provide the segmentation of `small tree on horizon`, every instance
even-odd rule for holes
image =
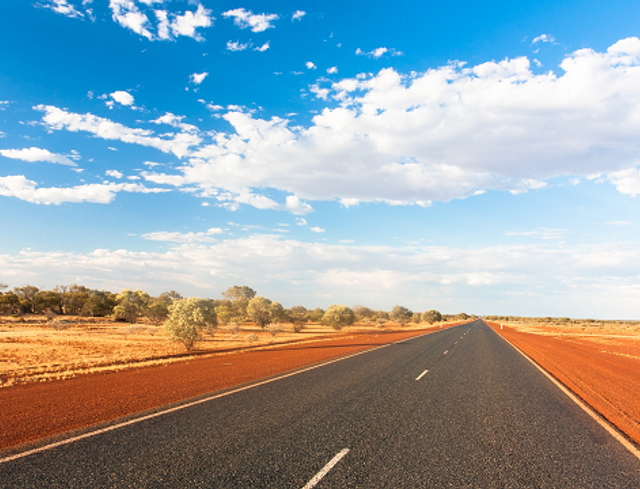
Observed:
[[[264,330],[273,320],[272,309],[272,301],[264,297],[254,297],[249,302],[247,306],[247,314],[254,323]]]
[[[442,315],[439,311],[435,310],[429,310],[422,314],[422,320],[427,323],[431,324],[442,321]]]
[[[400,323],[401,327],[405,327],[407,322],[413,318],[413,312],[404,306],[396,305],[392,310],[390,314],[391,319]]]
[[[324,314],[322,318],[323,323],[332,327],[336,330],[340,330],[345,326],[351,326],[355,321],[355,316],[353,312],[349,307],[342,305],[337,305],[337,304],[329,307]]]
[[[217,328],[217,319],[215,309],[212,301],[195,297],[184,299],[180,299],[174,302],[169,308],[169,317],[164,325],[166,333],[174,340],[182,342],[185,346],[187,350],[191,350],[196,342],[202,339],[202,331],[207,331],[213,333]]]

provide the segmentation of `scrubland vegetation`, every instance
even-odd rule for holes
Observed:
[[[175,291],[166,292],[154,297],[143,291],[126,289],[118,293],[90,289],[81,285],[58,286],[52,290],[40,290],[32,285],[10,289],[0,283],[0,343],[3,353],[0,357],[0,387],[23,382],[63,378],[83,373],[170,362],[190,356],[295,341],[319,341],[349,326],[349,333],[402,328],[419,328],[431,324],[469,318],[466,314],[446,316],[435,310],[414,312],[402,306],[396,306],[389,312],[358,305],[351,307],[335,304],[325,310],[321,308],[309,309],[303,306],[284,307],[279,303],[258,295],[249,286],[233,286],[226,290],[219,299],[185,298]]]

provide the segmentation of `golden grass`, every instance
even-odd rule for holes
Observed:
[[[581,341],[599,345],[601,352],[619,355],[640,360],[640,321],[604,321],[582,320],[572,320],[568,322],[563,322],[555,320],[551,321],[542,319],[533,320],[529,319],[519,320],[512,320],[506,321],[495,321],[496,323],[511,327],[519,331],[541,335],[556,337],[565,341]]]
[[[25,383],[69,378],[79,374],[119,370],[127,368],[168,363],[189,358],[183,344],[169,340],[162,327],[142,323],[134,325],[118,323],[109,318],[46,317],[33,315],[22,318],[0,317],[0,388]],[[205,334],[203,340],[197,343],[189,355],[199,355],[237,349],[261,347],[294,341],[317,341],[335,336],[336,330],[317,324],[309,324],[299,333],[294,332],[292,324],[280,324],[282,330],[275,336],[247,322],[236,332],[221,326],[213,336]],[[358,324],[343,330],[343,332],[380,331],[380,327],[364,324]],[[391,330],[400,329],[396,324],[388,323],[386,329]],[[414,329],[426,326],[412,324],[403,330]]]

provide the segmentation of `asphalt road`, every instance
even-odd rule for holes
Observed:
[[[463,488],[640,488],[640,462],[506,342],[481,322],[477,321],[382,348],[87,438],[0,464],[0,488]]]

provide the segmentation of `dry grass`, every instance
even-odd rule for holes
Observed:
[[[640,321],[610,321],[576,320],[565,321],[537,319],[512,320],[507,321],[495,321],[500,324],[511,327],[519,331],[559,338],[565,341],[582,342],[599,345],[601,352],[633,358],[640,359]]]
[[[162,328],[146,324],[131,325],[115,322],[109,318],[48,317],[35,315],[24,318],[0,317],[0,387],[7,387],[18,384],[68,378],[80,374],[104,371],[111,371],[140,366],[163,364],[188,358],[184,346],[180,343],[170,341]],[[259,347],[294,341],[315,341],[335,336],[336,330],[317,324],[307,324],[301,332],[295,332],[292,324],[286,323],[264,331],[252,324],[223,326],[212,336],[207,334],[189,354],[198,355],[236,349]],[[343,330],[344,332],[381,331],[378,325],[359,324]],[[400,329],[390,322],[385,325],[388,330]],[[411,325],[404,329],[415,329],[426,325]]]

